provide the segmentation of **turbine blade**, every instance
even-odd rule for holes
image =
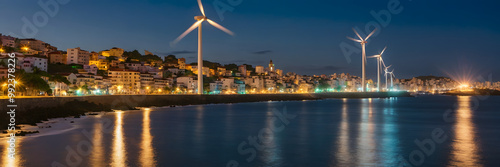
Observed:
[[[375,33],[377,29],[375,29],[366,37],[365,41],[366,41]]]
[[[198,0],[198,4],[201,12],[203,15],[204,17],[205,15],[204,8],[202,4],[201,0]]]
[[[347,36],[347,38],[353,41],[361,43],[359,42],[363,42],[362,41],[357,39],[355,39],[351,37]]]
[[[386,46],[381,53],[380,56],[383,55],[383,54],[387,48],[387,46]]]
[[[359,33],[353,28],[352,28],[355,33],[359,38],[361,41],[363,39]]]
[[[196,22],[188,29],[175,40],[171,43],[175,44],[179,42],[181,40],[188,34],[198,27],[201,24],[202,20]]]
[[[209,19],[206,20],[210,23],[208,24],[210,24],[219,29],[229,34],[230,35],[234,36],[234,33],[231,31],[227,29],[215,22]]]
[[[369,58],[378,58],[379,56],[380,55],[376,55],[372,56],[367,57]]]

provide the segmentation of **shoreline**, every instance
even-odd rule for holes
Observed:
[[[26,124],[29,125],[34,125],[50,119],[58,118],[83,116],[87,113],[96,112],[111,112],[114,110],[135,110],[140,107],[155,107],[178,106],[195,105],[218,104],[273,101],[291,101],[314,100],[328,99],[351,98],[379,98],[402,97],[413,97],[407,92],[340,92],[336,93],[322,93],[300,94],[258,94],[236,95],[118,95],[96,96],[68,97],[23,98],[15,99],[18,106],[16,113],[16,125]],[[0,130],[6,130],[9,119],[7,114],[0,114]],[[0,100],[0,105],[7,106],[7,100]]]

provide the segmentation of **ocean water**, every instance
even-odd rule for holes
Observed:
[[[423,96],[412,98],[371,99],[337,99],[314,101],[272,102],[187,106],[171,108],[149,108],[138,111],[123,111],[76,119],[71,128],[59,133],[42,134],[17,138],[16,159],[7,158],[7,141],[2,140],[0,158],[1,166],[181,166],[356,166],[398,166],[403,164],[409,166],[500,166],[500,97],[481,97]]]

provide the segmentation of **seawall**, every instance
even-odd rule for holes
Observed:
[[[112,109],[126,109],[138,107],[142,107],[180,105],[191,105],[206,104],[229,103],[253,102],[270,101],[288,101],[311,100],[334,98],[376,98],[399,97],[408,97],[411,95],[406,92],[369,92],[365,93],[349,92],[341,92],[337,93],[324,93],[302,94],[259,94],[237,95],[121,95],[99,96],[64,97],[53,97],[31,98],[22,98],[16,99],[17,107],[17,111],[28,111],[37,108],[50,108],[62,106],[68,102],[77,101],[88,102],[103,105],[108,105]],[[0,106],[4,107],[8,105],[7,99],[0,99]],[[33,113],[37,111],[29,111]]]

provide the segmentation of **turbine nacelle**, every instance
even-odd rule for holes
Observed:
[[[207,18],[205,14],[203,6],[201,2],[201,0],[198,0],[198,5],[199,5],[202,16],[195,16],[194,19],[197,20],[195,23],[182,34],[176,39],[172,42],[171,43],[172,46],[176,44],[188,34],[198,27],[202,24],[202,22],[206,21],[211,25],[227,33],[228,34],[233,35],[235,34],[231,31],[222,26],[215,22]]]
[[[207,20],[207,17],[205,16],[195,16],[194,19],[198,21],[203,21]]]

